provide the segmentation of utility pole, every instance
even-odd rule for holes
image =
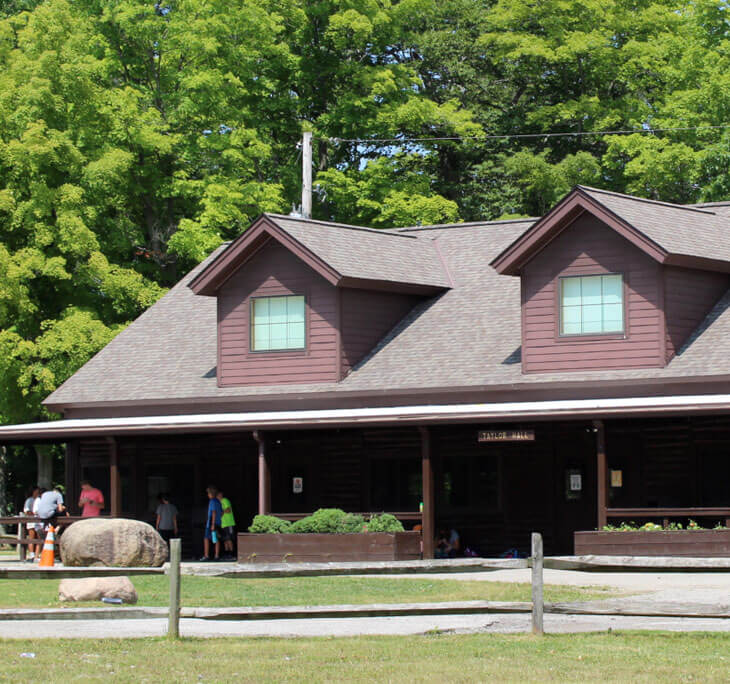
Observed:
[[[307,219],[311,218],[312,206],[312,135],[311,131],[303,131],[302,150],[302,216]]]

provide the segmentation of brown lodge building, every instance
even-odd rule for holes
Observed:
[[[606,522],[699,519],[709,527],[730,515],[730,202],[684,207],[578,186],[542,218],[381,230],[265,214],[237,239],[217,250],[45,400],[46,408],[63,416],[58,421],[0,427],[0,443],[62,442],[67,448],[66,485],[72,493],[86,477],[106,493],[111,514],[151,520],[159,491],[168,491],[181,512],[181,530],[192,554],[203,534],[206,484],[218,484],[232,500],[239,528],[244,530],[258,511],[299,516],[321,507],[339,507],[351,512],[395,512],[408,527],[423,522],[424,556],[432,554],[437,529],[458,529],[464,545],[491,556],[510,548],[527,549],[531,530],[543,532],[547,553],[573,553],[573,532],[601,528]]]

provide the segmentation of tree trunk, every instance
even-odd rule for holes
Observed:
[[[7,448],[4,446],[0,446],[0,515],[7,515],[11,512],[8,510],[7,491],[7,474],[6,470],[7,466]],[[0,524],[0,535],[4,535],[6,532],[4,525]]]
[[[53,484],[52,480],[53,476],[53,460],[52,447],[49,445],[35,445],[35,449],[37,456],[37,482],[38,486],[48,489],[52,488]]]

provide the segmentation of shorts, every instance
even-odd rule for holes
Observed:
[[[168,542],[173,538],[174,534],[174,530],[172,529],[159,529],[158,532],[165,542]]]
[[[41,523],[40,527],[43,534],[47,533],[49,527],[53,526],[54,528],[57,527],[57,522],[58,514],[56,514],[51,517],[47,518],[41,518]]]
[[[212,541],[212,530],[211,530],[209,525],[206,525],[205,532],[205,538],[211,541]],[[221,529],[219,526],[215,526],[215,533],[216,531],[218,537],[218,541],[220,541],[221,533]]]
[[[222,533],[223,541],[234,541],[234,528],[235,527],[232,526],[223,528]]]

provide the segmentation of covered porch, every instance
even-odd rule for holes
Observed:
[[[420,407],[349,410],[63,420],[34,426],[1,427],[3,442],[54,440],[66,444],[66,496],[73,514],[81,479],[89,479],[105,493],[108,514],[153,521],[159,493],[167,491],[180,511],[180,529],[188,557],[200,551],[207,502],[204,489],[209,483],[220,487],[232,501],[239,531],[245,531],[257,512],[295,519],[325,506],[361,513],[393,512],[407,529],[422,526],[424,558],[432,558],[438,530],[458,530],[462,546],[482,556],[497,556],[512,549],[527,552],[530,531],[542,532],[547,554],[573,554],[573,533],[627,520],[686,523],[692,517],[709,528],[730,518],[730,419],[727,406],[707,408],[709,398],[697,397],[692,410],[666,411],[666,399],[644,400],[660,404],[662,411],[642,409],[642,416],[625,416],[628,400],[597,400],[580,407],[579,402],[551,402],[551,415],[516,416],[516,408],[527,413],[527,404],[510,405],[510,417],[496,415],[495,405]]]

